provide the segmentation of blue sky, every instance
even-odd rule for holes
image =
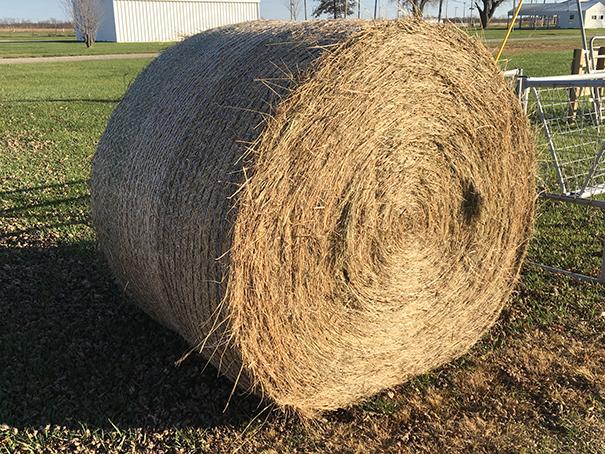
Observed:
[[[65,15],[61,6],[59,0],[0,0],[0,18],[9,18],[26,19],[37,21],[51,18],[62,19]],[[264,19],[285,19],[290,17],[286,5],[288,0],[261,0],[261,14]],[[447,11],[450,17],[457,13],[461,17],[464,2],[467,9],[467,17],[469,12],[470,0],[444,0],[448,5]],[[379,16],[394,17],[395,11],[394,2],[387,0],[379,0]],[[370,17],[373,13],[374,0],[361,0],[362,12],[363,17]],[[511,2],[505,2],[506,6],[499,8],[497,15],[503,15],[510,8]],[[309,17],[316,0],[307,0]],[[436,7],[429,7],[428,12],[436,15]],[[473,13],[477,18],[477,11]]]

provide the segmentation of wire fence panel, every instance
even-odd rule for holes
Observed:
[[[517,78],[517,87],[519,96],[531,122],[536,126],[540,160],[539,181],[539,190],[542,197],[580,204],[605,208],[605,128],[603,102],[605,98],[605,73],[580,75],[534,78]],[[598,278],[547,265],[541,265],[544,269],[591,282],[605,283],[605,256],[603,254]]]
[[[539,83],[527,78],[523,96],[530,120],[541,130],[538,138],[541,166],[539,174],[541,190],[544,194],[563,197],[571,200],[584,199],[593,200],[595,205],[605,204],[605,189],[605,124],[603,124],[603,83],[605,79],[596,79],[578,76],[576,80],[565,80],[566,83],[552,83],[558,79],[540,78]]]

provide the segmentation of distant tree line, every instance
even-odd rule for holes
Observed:
[[[360,0],[317,0],[312,10],[312,15],[317,18],[322,17],[335,19],[356,16],[360,16],[361,8]],[[445,0],[391,0],[396,6],[397,16],[404,15],[413,15],[417,17],[422,17],[427,6],[432,4],[435,5]],[[487,28],[489,25],[497,8],[504,3],[505,0],[478,0],[473,2],[479,14],[480,23],[482,28]],[[288,9],[292,20],[296,20],[301,16],[300,11],[301,5],[304,9],[303,17],[306,17],[306,0],[304,3],[300,0],[285,0]],[[378,0],[373,0],[373,14],[376,19],[378,6]],[[363,0],[367,7],[369,0]]]
[[[73,23],[64,20],[60,20],[52,18],[44,21],[34,21],[17,18],[0,18],[0,28],[47,29],[69,29],[73,28]]]

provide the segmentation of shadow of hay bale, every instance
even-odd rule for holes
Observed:
[[[236,425],[259,413],[258,402],[255,398],[234,397],[225,413],[223,412],[233,386],[219,377],[211,366],[203,373],[203,361],[189,360],[176,367],[171,366],[188,348],[179,337],[152,321],[125,301],[119,288],[114,285],[103,265],[96,261],[93,243],[89,241],[57,247],[7,247],[0,250],[0,364],[0,423],[20,428],[50,424],[78,427],[82,424],[111,429],[112,423],[120,427],[210,427],[218,425]]]

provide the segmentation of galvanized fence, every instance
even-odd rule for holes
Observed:
[[[541,156],[539,178],[540,197],[576,204],[587,205],[601,209],[605,209],[605,127],[603,123],[605,111],[603,106],[605,87],[605,74],[601,73],[594,74],[547,77],[516,77],[516,85],[520,100],[531,121],[539,128],[541,138],[539,142]],[[545,269],[586,281],[605,283],[605,255],[603,253],[599,277],[590,276],[544,264],[540,265]]]

